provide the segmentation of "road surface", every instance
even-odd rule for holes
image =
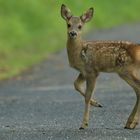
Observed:
[[[66,51],[65,49],[49,56],[48,59],[28,70],[17,76],[5,81],[0,81],[0,140],[140,140],[140,125],[134,130],[128,130],[123,128],[130,113],[134,105],[136,98],[133,90],[122,80],[115,74],[101,74],[98,80],[94,96],[98,101],[102,103],[103,108],[96,108],[92,107],[91,111],[89,127],[84,130],[79,130],[80,122],[81,122],[84,109],[84,102],[82,97],[74,90],[73,86],[73,82],[78,73],[74,69],[69,68],[67,58]],[[107,29],[93,30],[83,37],[89,40],[93,39],[104,40],[118,39],[128,40],[140,43],[140,23],[132,23],[134,24],[121,25],[115,28]]]

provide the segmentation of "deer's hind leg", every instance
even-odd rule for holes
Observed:
[[[85,98],[85,94],[83,90],[82,89],[82,85],[85,81],[86,80],[84,76],[80,73],[74,83],[74,86],[77,91]],[[102,107],[102,105],[95,100],[93,99],[90,100],[90,105],[97,107]]]
[[[121,74],[120,73],[120,77],[126,81],[134,90],[136,94],[137,99],[134,107],[127,121],[125,128],[132,129],[134,129],[138,123],[140,118],[140,78],[137,77],[137,75],[136,70],[134,74],[134,71],[130,71],[132,72],[128,72]]]

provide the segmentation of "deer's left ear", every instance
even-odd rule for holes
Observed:
[[[83,23],[84,21],[84,23],[90,21],[93,16],[94,10],[94,8],[91,8],[89,9],[82,15],[80,17]]]

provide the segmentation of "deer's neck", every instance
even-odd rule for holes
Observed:
[[[67,41],[68,45],[72,45],[76,46],[80,44],[82,40],[81,41],[81,37],[77,37],[76,39],[72,39],[68,37]]]
[[[80,69],[81,65],[80,53],[81,53],[82,46],[82,42],[81,38],[73,39],[68,38],[67,45],[67,50],[69,62],[71,66],[77,69]]]

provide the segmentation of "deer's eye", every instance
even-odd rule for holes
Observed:
[[[81,29],[83,27],[80,25],[79,24],[78,29]]]
[[[70,28],[71,26],[71,24],[67,24],[67,27]]]

